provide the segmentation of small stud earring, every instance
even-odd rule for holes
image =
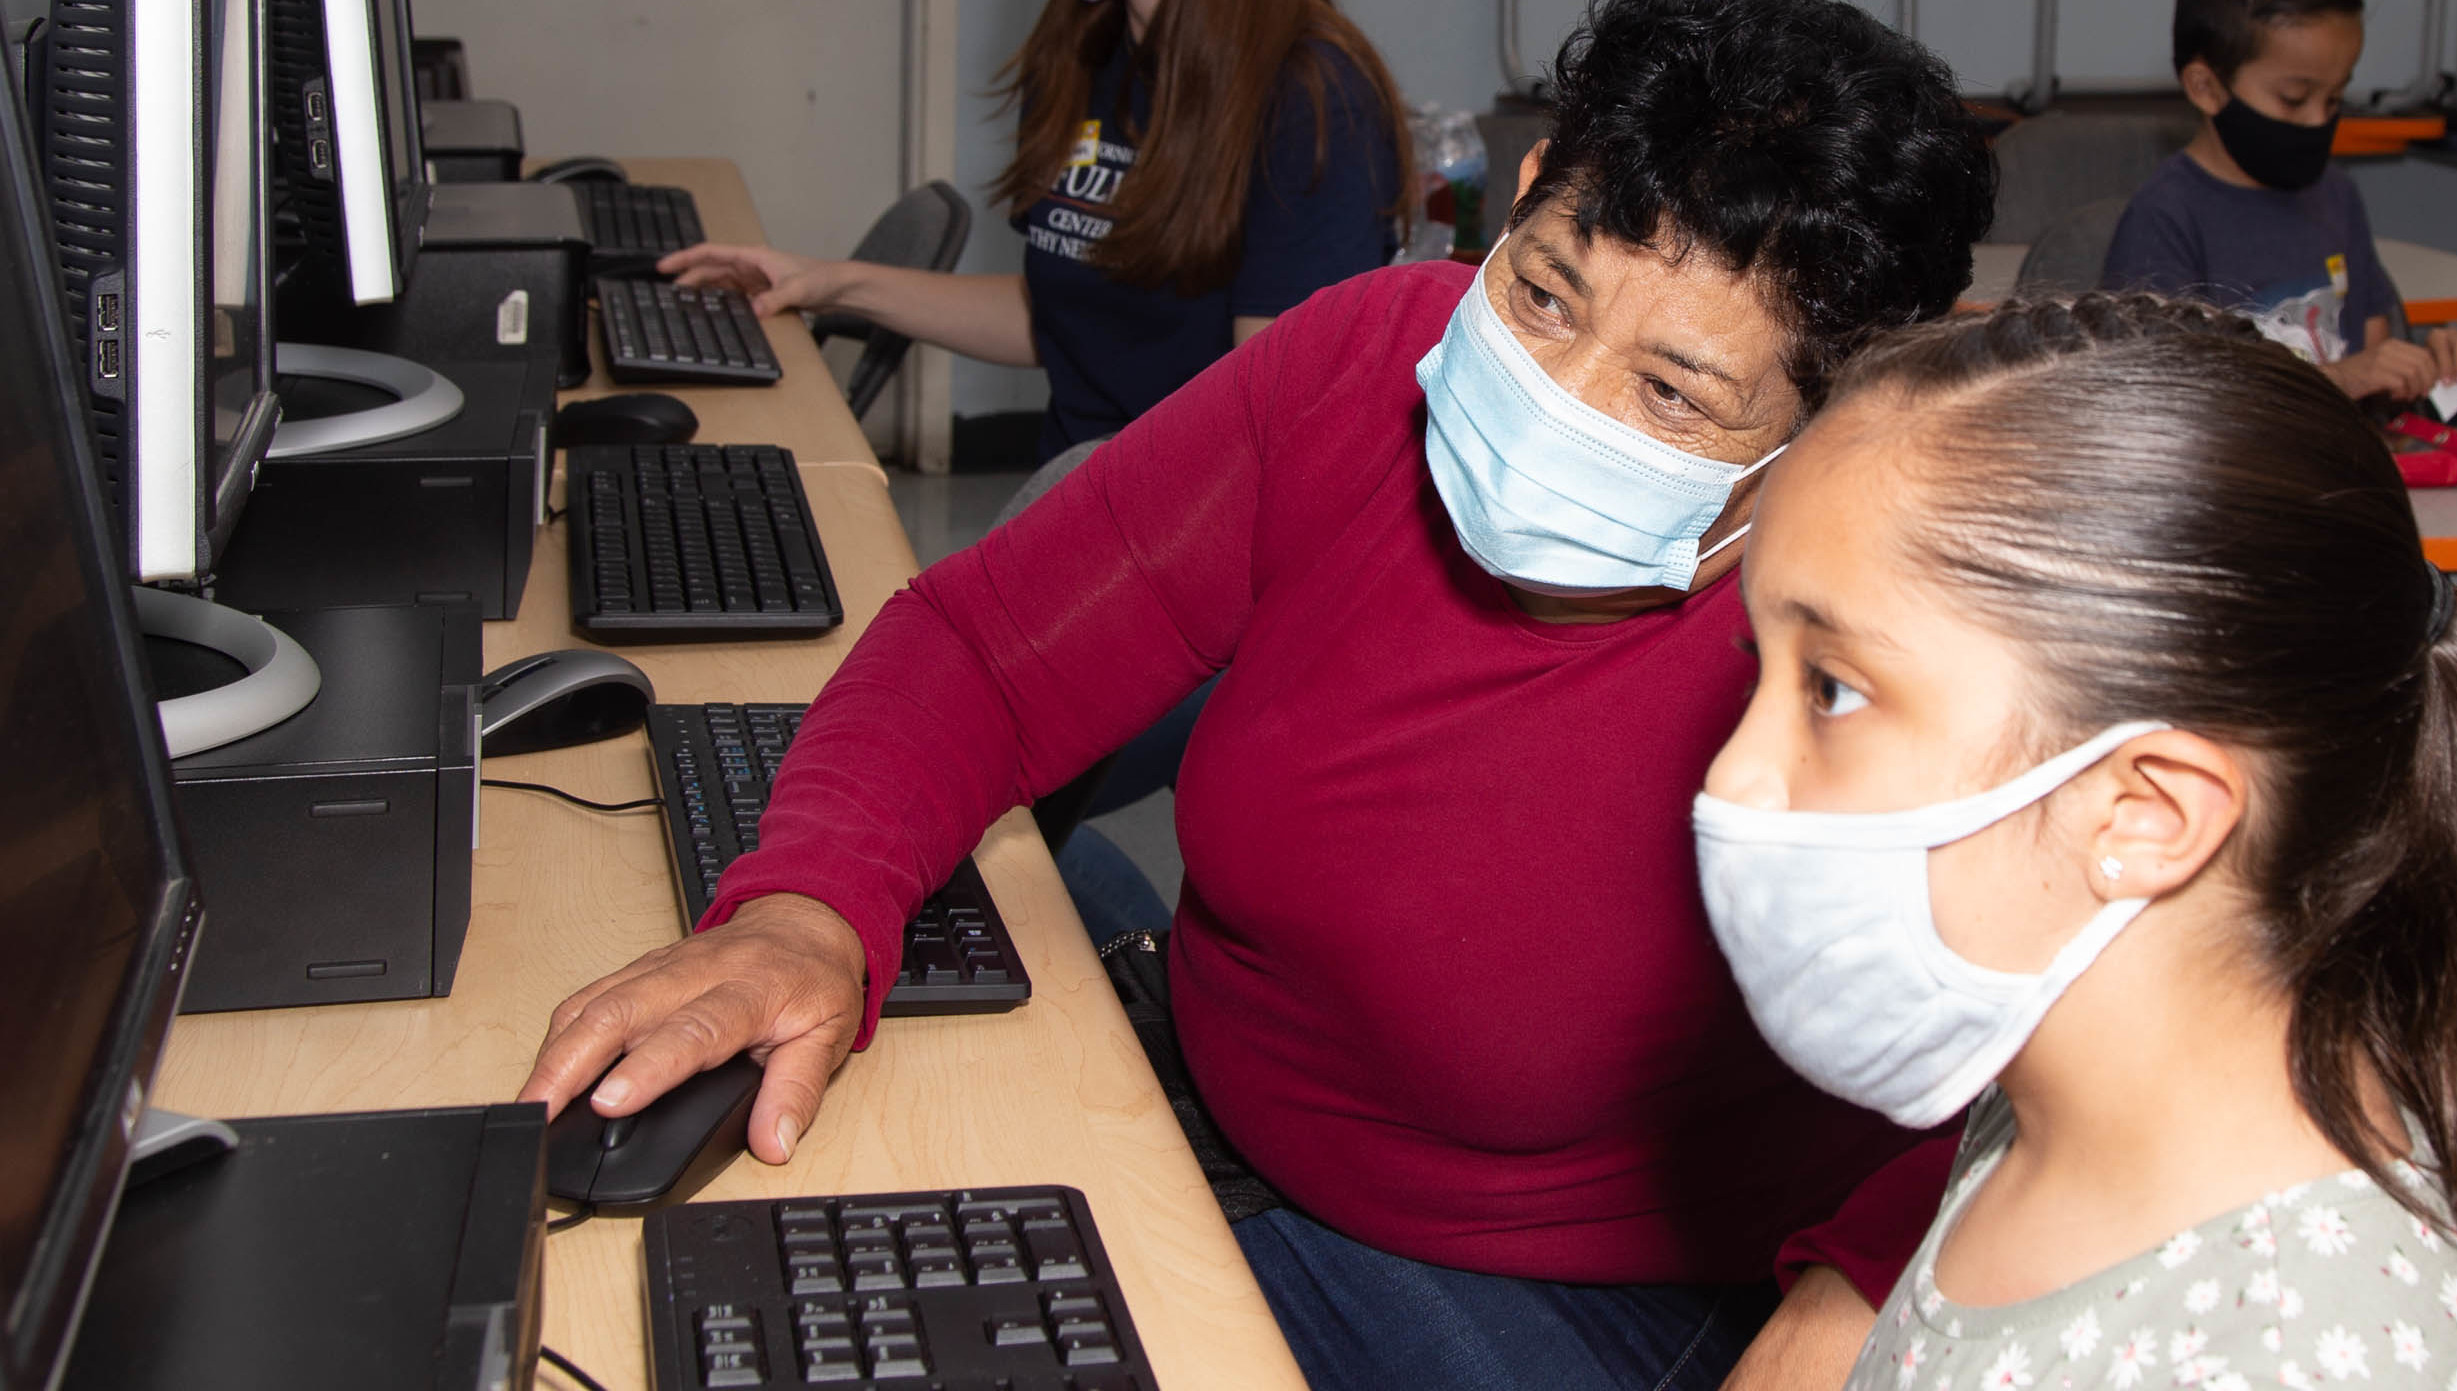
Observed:
[[[2102,858],[2099,864],[2100,871],[2111,884],[2120,880],[2124,871],[2124,865],[2113,855]]]

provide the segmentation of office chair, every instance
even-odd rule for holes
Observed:
[[[2097,288],[2119,223],[2130,196],[2102,198],[2073,209],[2037,234],[2022,262],[2013,285],[2013,294],[2027,296],[2075,294]]]
[[[968,237],[972,211],[963,196],[946,181],[933,181],[902,196],[869,229],[851,254],[851,260],[908,268],[941,271],[953,270]],[[830,337],[858,338],[866,345],[845,387],[846,400],[856,420],[864,416],[894,374],[911,343],[907,337],[881,329],[857,315],[835,312],[811,315],[809,322],[815,340],[823,346]]]

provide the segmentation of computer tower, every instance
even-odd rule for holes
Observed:
[[[497,100],[440,100],[428,97],[420,102],[427,168],[434,183],[518,181],[525,152],[519,113],[513,103]]]
[[[475,608],[461,604],[348,607],[263,615],[307,650],[322,671],[322,689],[302,712],[258,734],[173,761],[171,775],[212,928],[197,946],[181,1008],[186,1013],[448,995],[468,923],[477,811],[480,626]],[[188,682],[177,668],[197,656],[153,639],[148,644],[158,690],[214,681],[209,671]]]
[[[516,617],[530,567],[536,527],[543,521],[555,387],[553,358],[532,356],[490,361],[436,361],[429,364],[461,389],[466,403],[457,418],[414,436],[318,456],[270,459],[261,467],[246,515],[218,565],[215,599],[246,611],[366,604],[472,602],[487,620]],[[345,396],[356,389],[343,383],[283,380],[286,402],[313,406],[319,392]]]
[[[392,303],[352,305],[325,292],[312,281],[292,281],[275,304],[282,341],[323,343],[391,354],[435,368],[448,361],[492,360],[546,353],[554,356],[560,386],[578,387],[591,371],[587,349],[587,271],[590,246],[576,196],[570,186],[517,182],[461,182],[435,185],[426,204],[417,265]]]

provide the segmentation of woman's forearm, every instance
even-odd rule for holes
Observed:
[[[845,280],[831,307],[855,313],[890,331],[964,355],[1002,365],[1022,367],[1038,366],[1022,275],[965,275],[847,262]]]

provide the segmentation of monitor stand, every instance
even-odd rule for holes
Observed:
[[[132,1139],[126,1187],[136,1187],[173,1170],[238,1148],[238,1134],[225,1122],[149,1106],[144,1110]]]
[[[160,700],[157,706],[170,758],[174,759],[232,742],[267,729],[295,715],[313,700],[321,686],[321,673],[308,653],[287,635],[252,616],[193,597],[140,586],[132,590],[138,629],[145,635],[189,643],[226,656],[246,669],[247,674],[236,681],[194,694]]]
[[[304,419],[285,418],[276,429],[266,457],[276,459],[327,454],[416,435],[456,418],[463,408],[463,396],[457,385],[423,365],[390,355],[336,346],[282,342],[276,344],[276,375],[327,379],[374,389],[393,399],[365,409]]]

